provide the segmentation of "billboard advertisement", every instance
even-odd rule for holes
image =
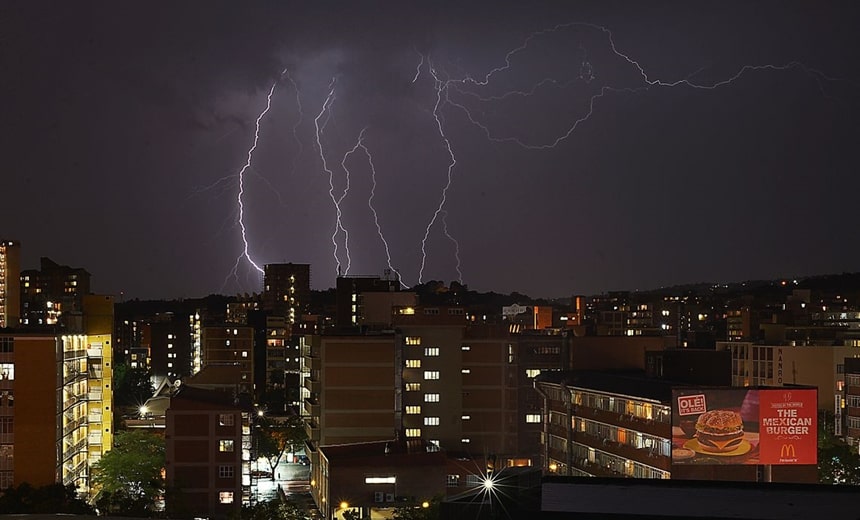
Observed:
[[[770,389],[723,388],[719,389],[699,389],[673,389],[672,463],[677,464],[743,464],[760,465],[783,464],[817,464],[817,390],[788,388]]]

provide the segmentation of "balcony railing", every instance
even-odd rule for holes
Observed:
[[[317,356],[308,355],[304,355],[303,360],[306,367],[312,370],[321,370],[321,359]]]
[[[304,386],[307,390],[313,394],[319,394],[321,391],[321,385],[319,381],[311,378],[306,378]]]
[[[312,420],[307,420],[305,423],[305,428],[307,436],[310,441],[320,441],[320,429],[319,424]]]
[[[608,453],[667,471],[671,471],[670,457],[658,455],[656,449],[648,448],[636,448],[630,445],[617,442],[607,438],[603,438],[583,432],[575,432],[574,441]]]
[[[307,398],[304,401],[304,411],[305,415],[318,418],[320,415],[320,405],[317,399]]]

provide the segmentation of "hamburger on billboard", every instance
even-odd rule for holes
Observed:
[[[704,389],[673,389],[673,436],[672,463],[680,464],[817,464],[817,389],[754,389],[738,388]]]

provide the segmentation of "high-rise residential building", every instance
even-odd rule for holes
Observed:
[[[306,311],[310,297],[310,264],[281,263],[279,264],[265,264],[264,269],[264,284],[262,298],[262,308],[276,315],[285,316],[291,325],[298,322],[302,313]]]
[[[20,318],[20,290],[19,286],[20,264],[20,245],[19,241],[0,239],[0,328],[17,326]]]
[[[27,482],[35,486],[57,483],[76,486],[80,493],[89,493],[89,469],[112,446],[113,430],[113,401],[111,333],[113,301],[111,297],[91,295],[84,302],[84,330],[79,333],[58,336],[16,331],[0,334],[0,487]]]
[[[61,316],[74,312],[81,313],[83,296],[90,292],[90,273],[81,268],[75,268],[58,264],[47,257],[41,257],[39,270],[25,270],[20,273],[20,287],[22,311],[21,321],[25,325],[51,325],[59,323]]]

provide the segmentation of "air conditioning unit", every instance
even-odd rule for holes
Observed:
[[[374,492],[374,502],[378,503],[382,503],[384,500],[384,493],[382,492]]]
[[[394,493],[386,493],[385,496],[385,501],[388,502],[394,502],[395,498],[395,497]]]

